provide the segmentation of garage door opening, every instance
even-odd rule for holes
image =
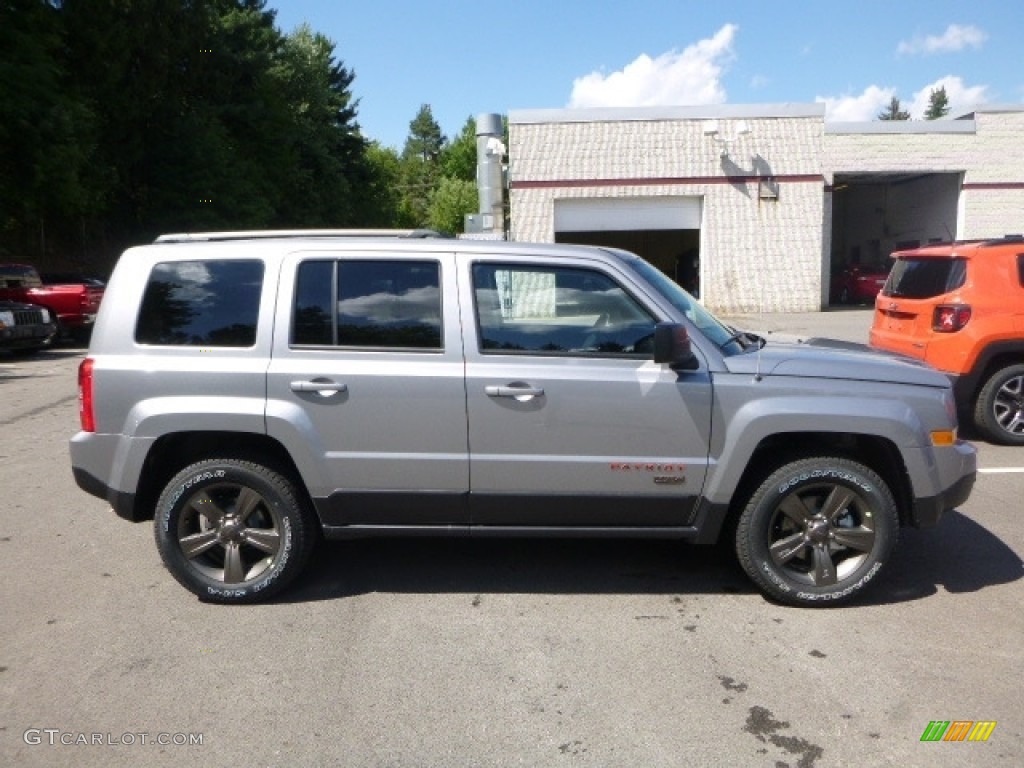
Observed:
[[[889,256],[894,251],[939,242],[947,242],[956,238],[958,221],[958,208],[962,179],[962,173],[866,173],[862,174],[836,174],[832,194],[832,218],[829,304],[865,304],[873,301],[878,283],[887,273],[891,264]]]
[[[700,233],[701,197],[659,197],[655,198],[612,198],[555,200],[555,242],[614,247],[634,252],[655,266],[694,295],[700,296]]]

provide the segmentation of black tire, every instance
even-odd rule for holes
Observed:
[[[301,572],[309,558],[317,537],[316,522],[289,480],[274,470],[256,463],[232,459],[214,459],[196,463],[179,472],[166,486],[157,503],[155,519],[155,536],[158,549],[165,565],[178,582],[204,600],[221,603],[251,603],[264,600],[281,591]]]
[[[741,566],[764,594],[778,601],[797,606],[837,605],[853,599],[873,580],[888,559],[898,538],[899,522],[896,505],[890,489],[876,473],[858,462],[838,457],[819,457],[795,461],[779,468],[759,485],[739,518],[736,533],[736,550]]]
[[[1024,364],[1016,364],[1000,369],[987,379],[981,390],[975,403],[974,420],[977,429],[991,442],[1006,445],[1024,445]]]

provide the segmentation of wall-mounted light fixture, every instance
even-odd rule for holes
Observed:
[[[733,145],[740,137],[751,133],[750,128],[746,121],[742,120],[736,121],[731,127],[731,133],[727,130],[720,130],[718,122],[714,120],[704,121],[703,134],[709,136],[714,143],[721,146],[720,157],[724,158],[728,157]]]

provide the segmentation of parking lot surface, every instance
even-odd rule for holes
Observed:
[[[61,347],[30,359],[0,358],[0,766],[134,766],[138,765],[553,766],[1016,766],[1024,764],[1022,616],[1024,450],[979,443],[980,476],[971,499],[932,530],[903,530],[892,563],[865,599],[847,608],[808,610],[777,606],[754,592],[727,547],[700,549],[666,541],[370,540],[326,543],[297,586],[273,603],[248,607],[208,606],[184,591],[160,565],[150,523],[129,524],[74,486],[66,443],[77,428],[76,368],[85,350]],[[871,312],[857,309],[825,313],[745,316],[732,321],[773,338],[823,335],[865,342]],[[986,741],[921,741],[933,721],[996,723]]]

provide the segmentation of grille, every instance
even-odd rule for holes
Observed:
[[[13,312],[15,321],[15,325],[30,325],[41,324],[44,322],[41,310],[33,309],[31,310],[16,310]]]

